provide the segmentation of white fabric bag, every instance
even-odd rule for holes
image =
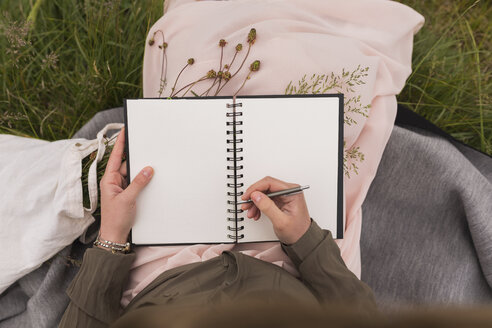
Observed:
[[[0,294],[18,279],[39,267],[46,261],[86,232],[87,228],[94,222],[93,214],[96,209],[98,201],[97,176],[97,164],[102,159],[106,149],[104,136],[108,130],[121,129],[124,125],[120,123],[109,123],[99,132],[95,140],[79,139],[60,140],[53,142],[10,135],[0,135]],[[89,170],[88,187],[90,202],[90,208],[83,207],[82,169],[81,160],[97,149],[97,155]],[[115,143],[115,137],[110,143]]]

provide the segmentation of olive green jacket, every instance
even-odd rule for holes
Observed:
[[[86,251],[81,268],[69,287],[67,293],[71,301],[61,320],[60,327],[106,327],[118,320],[118,323],[124,322],[131,312],[144,307],[154,306],[158,312],[160,307],[169,308],[176,305],[199,306],[229,302],[249,296],[262,295],[262,300],[266,297],[300,300],[303,304],[346,303],[365,312],[373,312],[376,307],[371,289],[348,270],[341,257],[339,248],[334,241],[330,232],[322,229],[313,220],[309,229],[294,245],[282,245],[283,249],[297,267],[301,278],[296,278],[283,269],[273,264],[236,252],[224,252],[219,256],[204,262],[192,263],[166,271],[159,276],[135,297],[124,310],[120,305],[120,300],[135,254],[115,254],[99,248],[91,248]]]

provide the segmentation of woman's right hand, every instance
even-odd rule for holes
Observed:
[[[277,196],[271,199],[264,194],[266,193],[278,191],[299,186],[299,184],[288,183],[268,176],[251,185],[241,197],[243,200],[252,199],[253,203],[242,204],[241,209],[248,210],[247,217],[258,220],[262,211],[270,220],[273,225],[274,231],[281,242],[285,244],[294,244],[308,229],[311,223],[311,219],[307,207],[303,192],[294,195],[284,196]]]

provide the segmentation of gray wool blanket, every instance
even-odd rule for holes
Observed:
[[[363,217],[361,240],[362,277],[374,290],[378,303],[383,307],[406,304],[457,304],[492,303],[492,158],[459,144],[455,144],[430,132],[413,127],[407,129],[395,126],[374,180],[362,208]]]
[[[380,166],[363,205],[363,222],[361,239],[362,279],[372,287],[381,308],[386,310],[397,306],[419,304],[492,304],[492,158],[453,140],[421,118],[411,115],[403,108],[399,108],[396,124],[382,158]],[[81,260],[84,250],[90,246],[77,240],[37,270],[25,276],[0,295],[0,327],[56,327],[69,301],[65,290],[78,270],[76,262]],[[112,122],[123,122],[122,107],[97,113],[74,137],[92,139],[105,124]]]

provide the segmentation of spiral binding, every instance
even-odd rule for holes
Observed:
[[[226,108],[232,108],[232,112],[227,112],[225,117],[232,118],[232,121],[227,121],[226,125],[230,130],[226,130],[226,135],[231,137],[225,140],[228,146],[227,151],[228,153],[232,153],[231,156],[227,156],[227,161],[232,163],[232,165],[227,165],[227,170],[232,172],[232,174],[227,174],[227,178],[233,180],[227,183],[227,187],[232,190],[227,192],[227,196],[232,197],[234,200],[228,200],[227,204],[232,206],[226,211],[234,216],[228,216],[227,221],[235,224],[232,226],[230,225],[226,228],[234,234],[227,234],[228,238],[232,239],[236,242],[240,239],[244,238],[244,234],[237,233],[244,230],[244,226],[239,224],[239,222],[243,222],[244,218],[238,215],[245,212],[237,206],[238,197],[244,194],[237,189],[244,187],[244,183],[237,181],[245,176],[237,171],[243,170],[243,166],[237,163],[243,161],[244,157],[242,156],[238,156],[238,154],[243,152],[243,148],[238,147],[237,145],[243,143],[243,138],[237,138],[237,136],[243,134],[243,130],[237,128],[238,126],[242,126],[243,122],[239,118],[242,114],[242,112],[236,110],[237,107],[242,107],[242,103],[236,103],[234,96],[232,104],[226,104]]]

